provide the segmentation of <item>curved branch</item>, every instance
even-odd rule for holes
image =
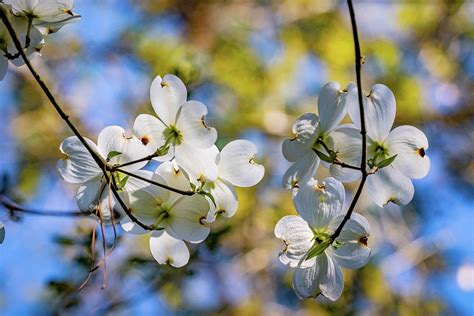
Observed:
[[[366,131],[363,101],[361,77],[361,70],[362,58],[361,54],[354,8],[353,7],[352,0],[347,0],[350,15],[355,51],[355,63],[358,94],[358,98],[360,114],[362,143],[362,154],[361,165],[359,169],[362,174],[362,177],[356,192],[348,210],[345,216],[331,237],[332,243],[339,236],[344,226],[351,216],[359,199],[368,176],[368,173],[366,169],[367,159],[366,150],[367,146]]]
[[[43,91],[61,118],[65,121],[68,126],[90,154],[96,163],[102,171],[107,182],[109,185],[111,182],[111,178],[107,171],[106,164],[103,160],[89,145],[84,138],[79,132],[75,126],[70,120],[68,115],[64,112],[47,86],[33,67],[25,53],[16,33],[8,18],[6,13],[2,7],[0,7],[0,17],[12,39],[16,48],[36,81]],[[119,195],[116,186],[112,184],[112,192],[125,212],[131,219],[134,222],[146,230],[154,230],[154,227],[145,224],[141,222],[132,214]]]

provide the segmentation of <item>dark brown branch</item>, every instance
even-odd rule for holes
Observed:
[[[119,168],[120,168],[131,165],[139,163],[145,161],[149,161],[155,158],[160,156],[158,155],[154,153],[154,154],[149,155],[145,157],[135,160],[131,161],[115,166],[111,169],[116,170]]]
[[[361,69],[362,59],[359,41],[355,14],[352,2],[352,0],[347,0],[351,21],[355,52],[355,63],[357,83],[359,108],[360,112],[361,131],[360,131],[362,138],[362,154],[361,165],[359,169],[362,173],[362,177],[356,192],[348,210],[345,216],[331,237],[331,241],[335,241],[340,234],[344,226],[351,216],[360,197],[368,175],[366,168],[367,160],[366,152],[367,144],[366,134],[365,117],[364,113],[361,77]]]
[[[75,217],[81,217],[88,216],[92,214],[92,212],[76,211],[62,211],[44,210],[32,209],[26,208],[20,205],[8,197],[0,193],[0,205],[9,211],[13,215],[15,215],[15,212],[19,212],[27,214],[37,215],[50,216],[55,216],[68,217],[66,216]]]
[[[103,173],[109,185],[111,182],[111,178],[107,171],[106,164],[103,160],[89,145],[84,138],[79,132],[73,123],[69,120],[69,116],[64,112],[47,86],[33,67],[30,62],[24,51],[16,33],[8,18],[6,13],[3,8],[0,8],[0,17],[7,29],[15,45],[15,46],[34,78],[45,94],[50,102],[61,117],[90,154]],[[132,215],[130,211],[121,198],[118,193],[115,185],[112,186],[112,191],[115,197],[128,216],[141,227],[147,230],[153,230],[154,228],[140,222],[136,217]]]
[[[157,186],[165,189],[182,195],[191,196],[195,194],[195,192],[190,190],[188,191],[177,189],[161,183],[140,176],[127,171],[120,169],[115,170],[122,173],[123,173],[127,175],[143,181]]]

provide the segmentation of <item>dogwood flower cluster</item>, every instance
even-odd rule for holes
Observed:
[[[296,293],[299,298],[315,297],[321,294],[331,300],[336,300],[340,297],[343,287],[343,276],[341,267],[354,269],[359,268],[367,263],[370,257],[370,251],[367,245],[370,229],[368,221],[361,214],[353,213],[339,233],[338,228],[341,224],[345,215],[343,211],[345,192],[341,182],[355,181],[362,176],[362,148],[361,127],[357,87],[351,84],[341,91],[339,83],[331,82],[323,87],[318,102],[319,116],[314,113],[307,113],[299,117],[293,125],[293,137],[284,140],[282,148],[284,157],[292,163],[283,178],[283,187],[293,190],[293,199],[296,210],[300,216],[286,216],[279,221],[275,228],[275,236],[283,240],[285,247],[279,258],[281,262],[295,269],[293,284]],[[368,175],[367,182],[368,195],[379,207],[391,202],[404,205],[410,202],[415,192],[410,178],[420,178],[426,176],[431,163],[426,153],[428,142],[426,136],[418,129],[412,126],[401,126],[391,130],[394,121],[396,109],[395,97],[388,87],[377,83],[363,98],[364,117],[367,134],[367,164],[364,168]],[[332,178],[328,178],[321,182],[313,178],[320,164],[329,169]],[[352,123],[340,124],[347,114],[351,117]]]
[[[173,75],[157,76],[151,84],[150,95],[155,115],[141,114],[136,118],[131,133],[118,126],[105,127],[99,134],[97,144],[86,138],[88,145],[99,156],[100,164],[93,158],[77,136],[69,137],[62,142],[60,149],[64,156],[58,163],[58,169],[62,178],[69,183],[79,185],[76,197],[79,208],[96,216],[105,224],[119,222],[124,231],[134,234],[144,234],[149,232],[144,226],[152,227],[150,239],[150,250],[157,262],[178,267],[184,266],[189,261],[189,251],[185,242],[199,243],[205,240],[210,232],[210,225],[220,213],[229,218],[234,215],[238,207],[238,199],[235,187],[248,187],[256,185],[264,176],[264,167],[254,162],[258,147],[246,140],[236,140],[229,143],[220,151],[215,145],[217,131],[205,123],[207,107],[198,101],[188,100],[186,87],[180,79]],[[161,163],[155,171],[143,169],[152,158]],[[111,193],[111,186],[118,190],[118,198]],[[126,205],[128,212],[123,209],[120,200]]]
[[[48,34],[56,32],[64,25],[78,21],[81,17],[72,12],[73,4],[73,0],[0,0],[0,10],[5,12],[16,33],[25,52],[30,59],[39,54],[45,43],[45,39]],[[4,78],[8,69],[8,61],[18,67],[24,64],[24,62],[17,50],[9,33],[5,25],[1,22],[0,27],[0,81]]]
[[[368,221],[361,215],[354,213],[344,226],[340,235],[333,241],[331,237],[341,222],[345,214],[343,210],[345,195],[344,187],[341,182],[333,178],[327,178],[321,182],[311,179],[302,183],[294,195],[293,201],[299,216],[291,215],[283,217],[277,224],[275,228],[275,236],[284,242],[285,248],[281,253],[279,258],[281,262],[295,269],[293,284],[296,294],[300,299],[315,298],[320,294],[333,301],[339,298],[343,289],[344,281],[341,267],[355,269],[364,266],[370,258],[370,250],[367,246],[370,229]]]
[[[360,119],[357,87],[352,84],[342,91],[338,83],[330,82],[323,87],[318,102],[319,117],[313,113],[307,113],[299,117],[293,125],[293,137],[285,140],[283,144],[283,155],[292,164],[284,176],[283,186],[292,190],[307,179],[313,177],[320,163],[329,170],[333,177],[343,182],[355,181],[361,177],[360,169],[362,152],[362,141],[360,133]],[[409,203],[413,197],[414,191],[411,179],[424,177],[429,172],[430,160],[426,153],[428,142],[423,132],[412,126],[401,126],[391,130],[395,118],[396,104],[394,95],[386,85],[378,84],[373,86],[370,92],[363,97],[363,102],[367,132],[367,170],[371,174],[366,181],[369,195],[377,205],[383,206],[390,202],[402,205]],[[354,123],[340,124],[347,113]]]

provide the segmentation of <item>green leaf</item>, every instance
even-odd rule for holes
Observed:
[[[115,151],[110,151],[107,156],[107,159],[108,161],[114,157],[122,154],[121,152]]]
[[[121,180],[117,187],[118,190],[122,190],[126,184],[129,178],[128,174],[127,176],[122,179]]]
[[[397,154],[393,156],[383,160],[379,162],[378,162],[376,166],[380,169],[388,166],[394,161],[397,155]]]
[[[317,154],[320,159],[324,161],[329,163],[333,163],[335,158],[335,154],[331,152],[330,155],[332,156],[329,156],[315,149],[313,149],[316,154]]]

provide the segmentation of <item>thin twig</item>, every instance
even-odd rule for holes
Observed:
[[[0,193],[0,205],[12,213],[18,212],[35,215],[54,216],[58,216],[65,217],[69,216],[74,217],[90,216],[92,214],[91,212],[77,211],[62,211],[44,210],[32,209],[26,208],[20,205],[6,196]]]
[[[361,68],[362,58],[361,54],[356,21],[352,0],[347,0],[351,21],[355,52],[355,63],[357,83],[361,126],[362,146],[362,154],[361,165],[359,169],[362,174],[362,177],[356,192],[348,210],[345,216],[331,237],[331,241],[335,241],[340,234],[344,226],[351,216],[360,197],[368,175],[366,168],[367,161],[366,152],[367,145],[365,119],[363,101],[361,77]]]
[[[177,189],[161,183],[140,176],[127,171],[121,169],[117,169],[117,171],[123,173],[127,175],[143,181],[157,186],[176,193],[183,195],[191,196],[195,194],[195,192],[193,191],[188,190],[188,191]]]
[[[16,48],[23,59],[29,70],[55,109],[68,126],[90,154],[103,173],[107,183],[110,183],[111,178],[107,172],[106,164],[94,150],[89,145],[84,138],[79,132],[73,123],[69,120],[69,116],[64,112],[47,86],[33,67],[25,53],[14,29],[9,21],[6,13],[3,8],[0,8],[0,17],[7,29],[14,43]],[[118,193],[115,185],[112,186],[112,191],[119,204],[134,223],[147,230],[153,230],[154,228],[139,221],[136,217],[132,215],[128,208]]]
[[[132,161],[131,161],[112,167],[113,170],[127,166],[139,163],[145,161],[149,161],[155,158],[160,156],[158,155],[154,153],[154,154],[149,155],[145,157]]]

